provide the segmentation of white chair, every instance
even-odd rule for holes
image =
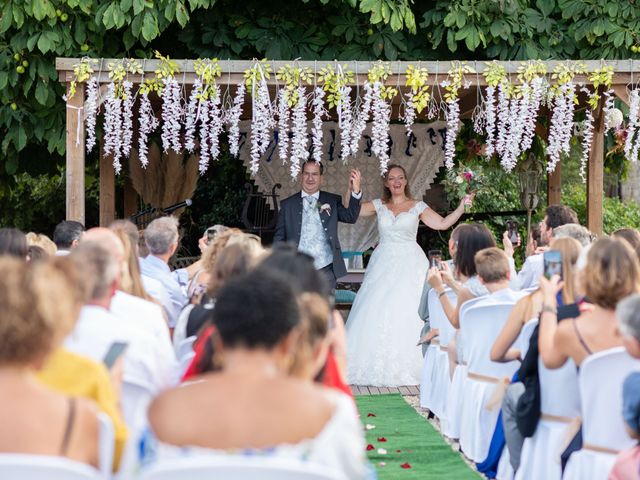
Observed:
[[[560,460],[561,451],[574,422],[577,422],[580,414],[580,400],[577,369],[575,364],[570,358],[561,368],[552,370],[545,367],[541,359],[539,359],[538,366],[541,400],[541,416],[533,436],[525,439],[521,454],[520,465],[516,474],[516,480],[536,480],[542,478],[550,480],[560,480],[562,475]]]
[[[181,377],[186,372],[196,354],[194,351],[193,351],[186,353],[180,360],[180,367]]]
[[[103,479],[99,471],[88,465],[63,457],[39,455],[4,453],[0,455],[0,478],[10,480],[99,480]]]
[[[186,338],[179,343],[176,350],[176,355],[177,359],[181,362],[183,357],[189,353],[193,351],[193,343],[197,340],[197,336],[194,335]]]
[[[111,418],[103,412],[98,413],[98,418],[100,427],[99,436],[99,469],[104,478],[109,478],[112,472],[115,446],[115,431]]]
[[[196,480],[212,480],[216,479],[237,480],[346,480],[345,476],[331,468],[322,465],[290,459],[271,457],[189,457],[160,461],[141,473],[138,480],[177,480],[181,479]]]
[[[138,431],[146,422],[146,411],[153,398],[157,392],[155,387],[141,379],[134,379],[125,377],[122,384],[122,395],[121,402],[122,410],[125,422],[131,431]]]
[[[515,303],[492,301],[488,299],[469,308],[460,319],[463,351],[468,363],[468,372],[462,391],[462,406],[460,416],[460,445],[464,453],[475,462],[482,462],[486,457],[499,412],[499,404],[493,409],[487,409],[487,402],[497,393],[496,389],[504,389],[519,366],[519,362],[514,361],[505,363],[491,362],[490,352]]]
[[[640,371],[640,361],[630,357],[623,346],[592,354],[581,363],[578,379],[581,400],[583,445],[581,450],[573,453],[570,457],[563,476],[564,480],[606,480],[613,465],[618,452],[634,445],[635,441],[627,435],[622,415],[622,386],[625,379],[632,372]]]
[[[521,353],[521,359],[525,359],[524,358],[529,348],[530,343],[530,339],[535,329],[538,325],[538,318],[533,318],[523,325],[523,326],[516,342],[517,348],[519,348]]]

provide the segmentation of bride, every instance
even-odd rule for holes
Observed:
[[[431,229],[447,230],[463,215],[465,203],[470,206],[473,196],[466,196],[455,211],[444,218],[432,210],[423,202],[412,198],[409,191],[406,170],[400,165],[389,165],[384,181],[383,198],[363,203],[359,216],[370,216],[376,214],[380,240],[370,259],[363,282],[349,315],[347,326],[347,357],[348,383],[352,385],[389,386],[419,385],[422,360],[421,350],[416,345],[423,324],[418,314],[419,303],[429,265],[426,256],[415,240],[420,219]]]

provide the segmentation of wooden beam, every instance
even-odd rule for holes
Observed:
[[[100,226],[106,227],[115,220],[115,171],[112,164],[113,159],[112,155],[105,156],[103,150],[103,140],[100,140],[100,147],[99,170],[99,222]]]
[[[629,106],[629,94],[627,90],[627,86],[625,85],[614,85],[613,88],[615,94],[618,98],[619,99],[628,106]]]
[[[587,227],[592,232],[599,235],[603,233],[603,227],[604,165],[604,117],[602,101],[600,105],[596,111],[594,117],[594,130],[592,143],[587,172]]]
[[[84,83],[77,83],[75,95],[68,100],[66,108],[66,220],[74,220],[85,225],[85,131],[83,118],[83,108],[85,96]],[[67,96],[71,87],[67,83]]]
[[[136,191],[133,187],[130,177],[127,175],[125,175],[124,182],[124,213],[123,217],[126,219],[134,214],[138,211],[138,195]]]
[[[547,175],[547,201],[548,205],[559,204],[561,203],[561,161],[556,164],[555,170]]]

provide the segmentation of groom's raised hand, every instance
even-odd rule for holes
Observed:
[[[358,194],[361,192],[361,172],[357,169],[352,169],[350,173],[349,183],[350,189],[353,193]]]

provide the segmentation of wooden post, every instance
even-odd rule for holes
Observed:
[[[603,189],[604,175],[604,116],[602,102],[594,114],[594,127],[593,138],[587,172],[587,228],[595,234],[599,235],[603,233],[603,197],[604,193]]]
[[[555,170],[547,175],[547,195],[548,205],[559,204],[561,203],[561,161],[556,164]]]
[[[66,219],[77,221],[85,225],[85,147],[84,110],[85,89],[83,83],[77,83],[75,95],[69,99],[66,109]],[[69,84],[67,84],[67,95],[69,95]]]
[[[138,195],[136,191],[133,187],[130,177],[127,175],[125,175],[124,182],[124,213],[123,217],[126,218],[130,217],[138,211]]]
[[[99,173],[99,222],[101,227],[107,227],[115,218],[115,171],[112,162],[113,156],[104,156],[104,144],[101,139],[100,144]]]

